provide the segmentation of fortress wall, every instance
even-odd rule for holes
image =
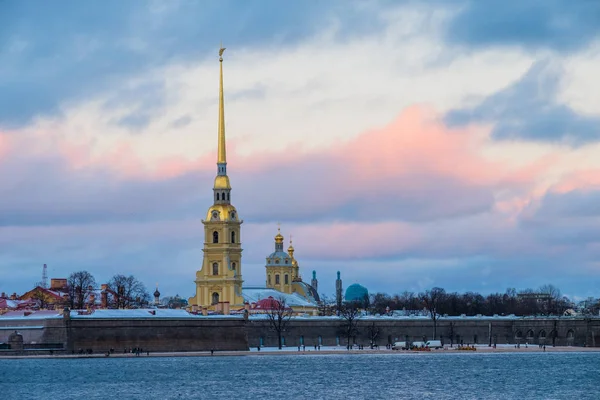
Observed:
[[[465,319],[457,318],[438,320],[436,330],[436,338],[448,344],[452,335],[452,343],[474,344],[487,344],[491,343],[504,344],[528,343],[533,344],[584,346],[600,347],[600,319],[478,319]],[[381,346],[398,341],[408,340],[413,341],[429,340],[433,339],[433,321],[425,319],[405,320],[373,320],[361,319],[358,323],[358,331],[355,342],[366,346],[370,343],[369,328],[373,323],[379,332],[376,343]],[[283,335],[287,347],[296,347],[303,341],[308,348],[320,343],[324,346],[344,345],[346,340],[340,329],[343,321],[329,318],[325,319],[314,318],[290,321]],[[277,346],[277,332],[270,328],[268,321],[262,320],[250,320],[247,325],[249,347],[257,347],[262,341],[262,346],[272,347]],[[528,330],[533,330],[534,336],[528,340],[527,335]],[[517,331],[521,331],[521,339],[516,336]],[[553,341],[551,334],[556,331],[556,336]],[[545,337],[539,335],[545,331]]]
[[[29,320],[25,319],[0,319],[0,343],[6,343],[10,335],[16,331],[23,336],[24,343],[42,343],[46,341],[44,337],[46,329],[45,330],[46,324],[52,319],[33,319]],[[58,321],[59,324],[62,324],[62,319],[55,319],[52,321]]]
[[[67,333],[66,326],[63,319],[62,318],[58,319],[49,319],[45,321],[45,326],[43,335],[41,339],[41,343],[54,344],[62,344],[65,349],[67,346]]]
[[[105,352],[112,348],[117,352],[122,352],[126,348],[141,348],[145,351],[160,352],[226,350],[248,350],[248,343],[243,319],[192,318],[188,319],[160,319],[156,318],[148,319],[139,318],[133,319],[111,319],[75,318],[67,321],[68,351],[74,351],[91,349],[95,352]]]
[[[140,347],[151,352],[169,351],[247,350],[248,346],[255,347],[259,346],[277,347],[277,334],[265,320],[235,318],[130,318],[100,319],[90,318],[18,320],[0,320],[0,342],[6,342],[15,329],[22,334],[27,348],[44,348],[44,345],[62,344],[68,352],[91,349],[95,352],[104,352],[112,348],[117,352],[121,352],[126,348]],[[503,344],[538,344],[600,347],[600,318],[501,319],[445,318],[437,322],[436,337],[448,345],[452,334],[454,343],[467,343],[489,344],[491,331],[492,343]],[[361,319],[358,323],[358,332],[354,343],[369,346],[369,327],[374,324],[379,333],[375,343],[381,346],[398,341],[408,340],[413,341],[429,340],[433,339],[433,321],[426,319],[381,319],[377,320]],[[323,346],[345,345],[345,338],[341,331],[342,319],[313,317],[290,321],[283,335],[287,348],[295,348],[302,342],[309,348],[319,343]],[[532,339],[526,336],[530,330],[534,333]],[[515,334],[521,331],[520,340]],[[551,337],[556,331],[556,338]]]

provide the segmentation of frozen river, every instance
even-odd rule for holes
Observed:
[[[439,354],[288,355],[272,356],[157,357],[76,359],[0,359],[0,398],[4,400],[41,398],[52,399],[338,399],[573,399],[600,399],[600,353],[571,353]]]

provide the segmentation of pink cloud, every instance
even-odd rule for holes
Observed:
[[[595,190],[600,189],[600,169],[589,169],[587,170],[582,170],[573,172],[567,175],[557,184],[552,187],[551,190],[558,193],[565,193],[577,190]]]
[[[0,132],[0,159],[2,159],[10,150],[10,144],[8,136]]]
[[[482,138],[470,129],[450,130],[439,121],[440,116],[428,109],[416,105],[403,111],[399,118],[383,128],[365,133],[353,141],[333,151],[333,155],[352,169],[351,178],[362,177],[369,181],[378,176],[384,179],[392,179],[400,175],[410,174],[418,171],[423,174],[451,176],[470,183],[483,184],[498,180],[501,175],[499,166],[484,159],[476,153],[482,144]]]

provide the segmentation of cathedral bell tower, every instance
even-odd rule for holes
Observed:
[[[189,299],[189,305],[202,307],[228,314],[229,307],[243,307],[241,261],[241,225],[243,221],[239,219],[236,208],[231,204],[231,187],[227,173],[225,129],[223,85],[223,60],[222,56],[225,48],[221,48],[219,52],[220,71],[219,96],[218,145],[217,170],[213,188],[213,205],[208,209],[206,220],[202,220],[204,227],[204,254],[202,267],[196,274],[196,295]]]

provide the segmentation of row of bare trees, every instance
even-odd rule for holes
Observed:
[[[144,284],[132,275],[128,276],[117,274],[112,277],[108,282],[106,292],[108,307],[113,308],[132,308],[141,307],[149,304],[151,298]],[[58,304],[73,309],[82,309],[86,308],[90,300],[91,296],[100,291],[95,278],[89,271],[79,271],[70,274],[67,280],[66,297],[63,304]],[[38,303],[39,307],[43,309],[47,307],[51,300],[46,292],[42,291],[37,291],[33,297]]]
[[[447,292],[442,288],[437,287],[418,293],[406,291],[400,294],[390,296],[384,293],[378,293],[370,296],[361,301],[361,308],[375,314],[384,314],[392,310],[401,310],[416,311],[426,309],[430,312],[434,311],[441,316],[445,314],[455,316],[464,315],[507,315],[511,314],[518,315],[560,315],[567,309],[575,306],[567,297],[563,297],[559,289],[552,285],[544,285],[536,290],[528,289],[517,292],[514,288],[507,289],[506,293],[494,293],[484,296],[475,292],[458,293],[454,292]]]

